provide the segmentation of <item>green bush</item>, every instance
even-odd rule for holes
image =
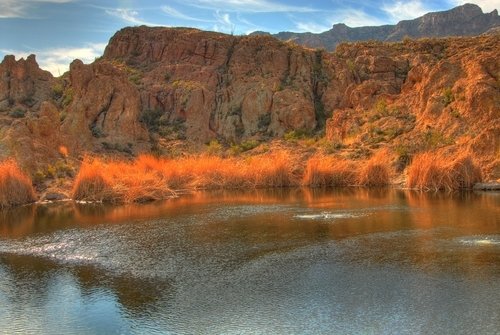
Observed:
[[[287,141],[293,141],[300,140],[312,137],[312,135],[311,131],[304,129],[298,129],[296,130],[292,130],[284,134],[284,139]]]
[[[233,144],[231,147],[231,153],[235,155],[251,150],[255,148],[260,144],[258,141],[254,140],[247,140],[249,141],[245,141],[239,144]]]
[[[448,145],[452,144],[453,140],[449,138],[446,138],[441,132],[436,130],[431,129],[426,131],[423,135],[423,143],[425,148],[428,149],[434,149]]]
[[[452,91],[450,87],[448,87],[443,90],[442,97],[443,105],[444,103],[445,107],[452,103],[455,99]]]
[[[259,131],[266,131],[268,128],[271,122],[271,113],[267,113],[259,115],[257,124]]]
[[[153,110],[149,109],[144,111],[143,112],[140,117],[140,122],[144,124],[149,131],[151,131],[158,132],[160,125],[160,119],[163,114],[163,112],[161,109],[157,109]]]
[[[74,96],[73,90],[72,88],[68,88],[64,91],[63,95],[62,106],[65,107],[69,105],[73,100],[73,94]]]
[[[22,109],[15,109],[9,113],[9,117],[10,116],[14,118],[21,118],[25,117],[26,113],[26,111]]]
[[[212,155],[217,155],[221,153],[223,148],[222,144],[220,144],[216,139],[212,139],[207,145],[206,152]]]
[[[64,88],[62,84],[60,83],[56,83],[52,88],[52,96],[54,100],[58,100],[62,97],[64,92]]]

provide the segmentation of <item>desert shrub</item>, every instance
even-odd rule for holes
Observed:
[[[64,86],[60,83],[56,83],[52,88],[52,96],[54,100],[58,100],[63,96],[64,90]]]
[[[356,173],[352,163],[335,157],[318,154],[310,158],[307,163],[303,179],[303,184],[308,186],[317,187],[349,186],[355,183],[356,177]]]
[[[14,110],[10,112],[9,111],[9,116],[15,118],[21,118],[25,117],[26,113],[26,111],[22,109],[19,108]]]
[[[428,191],[448,190],[449,191],[464,188],[470,188],[476,183],[482,180],[481,172],[470,155],[466,154],[462,154],[452,159],[441,154],[426,152],[415,156],[408,170],[408,179],[407,181],[408,187]]]
[[[63,107],[70,105],[73,100],[74,92],[72,88],[67,88],[64,92],[62,101],[61,103]]]
[[[267,113],[259,115],[258,120],[258,124],[257,124],[259,131],[266,131],[268,128],[271,122],[271,113]]]
[[[376,187],[389,185],[390,181],[390,169],[389,165],[390,159],[387,151],[383,150],[375,155],[362,165],[358,171],[358,184],[364,186]]]
[[[449,87],[447,87],[443,90],[442,95],[442,100],[445,107],[452,103],[455,99],[451,88]]]
[[[346,62],[346,64],[350,72],[354,74],[357,72],[357,68],[355,62],[350,59],[349,58]]]
[[[453,144],[453,140],[451,138],[447,138],[443,133],[437,130],[433,129],[429,129],[424,133],[423,134],[422,140],[424,148],[429,149],[434,149],[442,147],[448,145]]]
[[[230,149],[232,154],[235,155],[251,150],[255,148],[260,145],[259,141],[253,140],[247,140],[249,141],[244,141],[239,144],[233,144]]]
[[[6,208],[33,202],[35,201],[35,193],[30,178],[22,172],[15,161],[11,160],[0,162],[0,208]]]
[[[302,140],[313,136],[312,132],[306,129],[295,129],[297,130],[292,130],[285,133],[283,137],[285,141],[293,142],[298,140]]]
[[[138,86],[142,83],[143,75],[141,71],[132,68],[128,68],[128,72],[129,76],[128,77],[129,81],[133,83],[134,85]]]
[[[385,100],[383,99],[379,99],[381,100],[378,100],[375,106],[375,108],[376,112],[384,116],[386,116],[388,113],[387,104]]]
[[[412,150],[410,146],[402,144],[395,146],[394,150],[397,156],[397,171],[399,172],[403,171],[410,162],[411,160],[412,154]]]
[[[213,139],[207,144],[206,148],[206,152],[211,155],[219,155],[222,151],[223,147],[221,143],[219,143],[219,141],[215,139]]]
[[[160,125],[160,119],[164,112],[160,109],[148,109],[144,111],[143,111],[141,115],[140,116],[139,121],[144,124],[149,131],[158,131]]]

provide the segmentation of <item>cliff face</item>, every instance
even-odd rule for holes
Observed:
[[[298,44],[314,48],[324,48],[328,50],[334,50],[339,43],[347,41],[365,41],[369,40],[388,41],[400,41],[407,37],[413,38],[432,37],[467,36],[474,36],[482,34],[489,30],[500,26],[500,18],[496,9],[490,13],[483,13],[479,6],[471,4],[466,4],[447,11],[428,13],[421,17],[411,20],[404,20],[395,25],[361,27],[351,28],[344,24],[335,24],[331,30],[319,34],[309,33],[301,33],[283,32],[273,35],[277,38],[283,40],[292,40]],[[262,34],[262,32],[258,32],[255,34]]]
[[[59,145],[65,145],[74,156],[85,152],[130,154],[167,148],[168,142],[182,140],[202,144],[216,138],[226,144],[250,139],[269,140],[292,130],[308,133],[325,131],[329,142],[346,149],[342,152],[352,158],[361,157],[381,148],[413,152],[429,149],[471,150],[482,157],[485,170],[490,176],[498,174],[496,153],[500,131],[499,72],[500,36],[495,34],[466,38],[408,41],[401,43],[370,42],[340,45],[334,53],[307,49],[266,36],[237,37],[191,29],[135,27],[121,30],[111,40],[102,58],[89,65],[74,60],[68,74],[56,79],[38,68],[34,57],[16,62],[12,57],[6,57],[0,66],[2,107],[0,139],[2,156],[15,155],[28,167],[35,167],[56,156]],[[23,109],[24,113],[16,114],[16,109]]]
[[[270,37],[235,37],[193,30],[152,28],[142,28],[124,29],[112,38],[104,54],[104,60],[123,62],[136,71],[143,109],[147,112],[159,116],[160,131],[178,133],[170,135],[202,142],[218,137],[233,141],[256,135],[281,136],[285,130],[301,128],[312,129],[316,128],[316,116],[313,102],[315,98],[316,84],[312,69],[321,66],[321,58],[317,58],[314,53],[289,46]]]

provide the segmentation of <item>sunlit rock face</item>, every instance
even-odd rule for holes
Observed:
[[[0,156],[15,155],[25,166],[34,167],[57,155],[59,146],[65,145],[75,157],[88,152],[132,155],[150,151],[152,147],[170,141],[185,141],[201,145],[215,139],[230,144],[253,139],[263,141],[280,137],[292,130],[299,130],[309,134],[325,132],[330,142],[351,145],[353,150],[361,147],[394,149],[427,141],[441,141],[454,150],[470,150],[478,155],[486,171],[493,171],[497,165],[494,142],[498,140],[499,100],[498,85],[500,36],[494,33],[476,37],[412,40],[399,43],[363,42],[341,45],[333,52],[306,48],[268,36],[235,36],[184,28],[151,28],[142,26],[122,29],[111,38],[103,56],[90,65],[75,60],[66,74],[59,78],[39,69],[33,56],[19,61],[8,55],[0,65],[0,92],[1,138]]]

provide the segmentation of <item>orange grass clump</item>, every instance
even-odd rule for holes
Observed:
[[[148,169],[136,162],[130,163],[111,161],[107,162],[97,159],[86,158],[82,164],[74,182],[72,196],[74,200],[98,201],[122,203],[137,202],[164,199],[175,194],[168,186],[162,176],[154,170]]]
[[[252,157],[246,162],[245,171],[244,169],[245,175],[249,176],[254,186],[258,188],[275,187],[286,187],[298,185],[299,181],[298,173],[296,170],[298,163],[297,158],[286,151],[278,151],[269,154]]]
[[[453,190],[467,188],[471,188],[476,183],[482,181],[481,171],[474,162],[471,156],[467,154],[462,154],[453,159],[448,158],[441,154],[427,152],[418,155],[414,157],[413,161],[408,170],[408,187],[427,191],[430,190],[436,191],[441,190]]]
[[[72,194],[75,200],[115,202],[128,202],[153,200],[171,197],[175,194],[174,190],[247,188],[268,187],[284,187],[298,184],[295,171],[294,173],[295,160],[293,156],[286,152],[278,152],[244,159],[230,158],[222,158],[214,156],[208,156],[186,157],[173,160],[169,159],[161,159],[146,155],[140,156],[133,162],[104,161],[96,159],[85,159],[75,180]]]
[[[321,155],[315,155],[308,160],[303,179],[303,184],[307,186],[316,187],[348,186],[355,184],[356,172],[352,164],[345,160],[329,156]]]
[[[0,208],[5,208],[30,203],[35,201],[35,193],[30,178],[22,172],[15,161],[11,160],[8,160],[0,163]]]
[[[373,187],[387,186],[390,182],[390,169],[389,165],[390,159],[388,152],[384,150],[376,154],[370,159],[359,169],[358,176],[358,181],[359,185]]]

